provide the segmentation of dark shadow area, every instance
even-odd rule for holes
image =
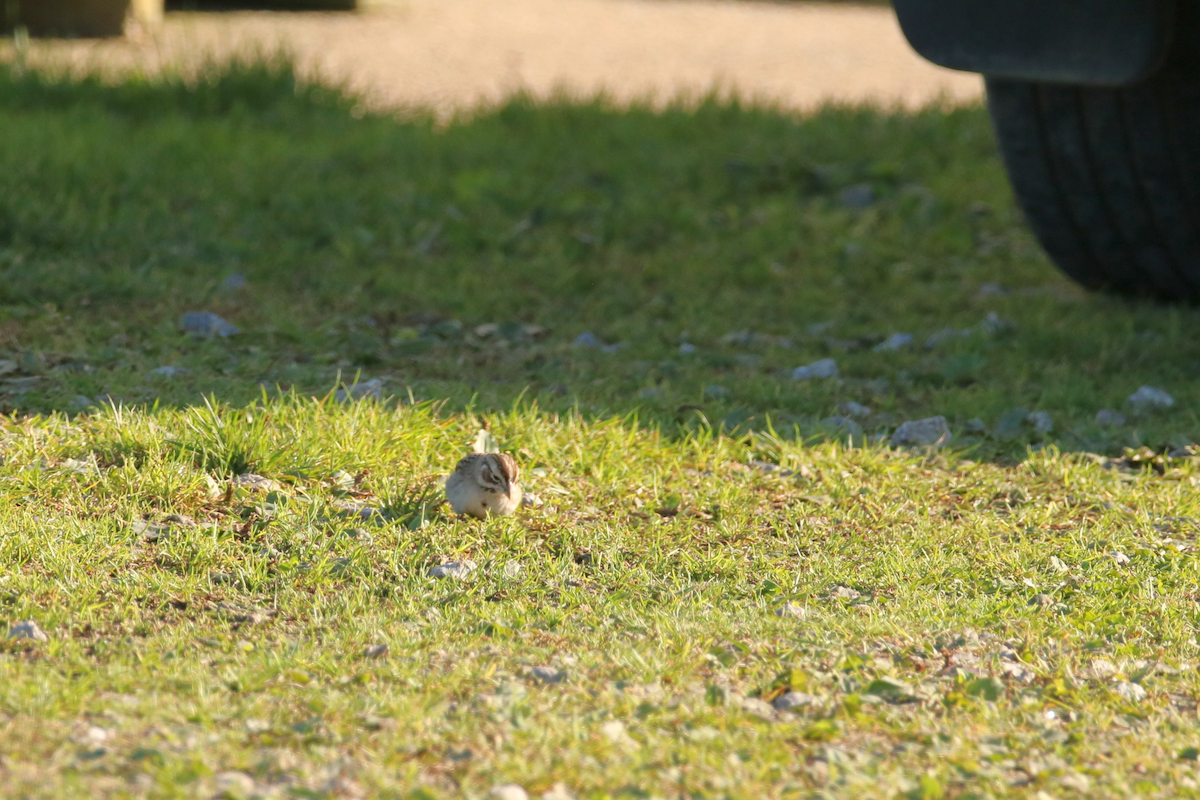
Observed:
[[[1190,309],[1131,303],[1084,293],[1059,275],[1045,259],[1014,207],[983,108],[899,112],[831,107],[803,117],[725,100],[660,111],[590,102],[533,103],[521,98],[447,126],[428,117],[368,114],[354,98],[298,82],[288,63],[233,64],[194,80],[133,81],[113,86],[6,69],[0,77],[0,403],[11,412],[79,411],[103,403],[193,405],[206,393],[238,405],[279,389],[319,395],[357,379],[360,394],[445,402],[448,408],[506,409],[519,400],[552,412],[630,415],[672,431],[698,426],[866,441],[888,439],[905,422],[943,415],[956,443],[984,458],[1016,459],[1032,445],[1111,453],[1147,444],[1155,453],[1182,448],[1200,433],[1192,401],[1200,387],[1200,317]],[[1144,385],[1171,395],[1169,407],[1128,401]],[[236,332],[212,320],[190,333],[180,329],[190,311],[215,314]]]

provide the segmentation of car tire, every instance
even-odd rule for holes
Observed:
[[[1151,77],[1135,85],[1121,88],[1084,87],[987,78],[988,103],[998,143],[1017,201],[1045,250],[1062,270],[1085,287],[1171,301],[1200,301],[1200,71],[1191,61],[1189,43],[1177,42],[1170,61]]]

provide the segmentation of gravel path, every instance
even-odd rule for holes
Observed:
[[[306,74],[349,85],[364,93],[375,106],[428,106],[441,112],[493,103],[520,89],[542,98],[562,90],[575,96],[604,92],[619,102],[693,97],[716,88],[790,109],[806,109],[825,102],[868,102],[915,107],[943,98],[956,102],[976,101],[983,91],[980,77],[935,68],[918,58],[904,42],[891,11],[881,7],[710,0],[383,0],[357,14],[283,13],[175,13],[155,32],[135,32],[125,40],[80,42],[35,42],[30,59],[101,69],[113,73],[133,68],[152,72],[166,65],[193,66],[204,58],[284,45],[292,51]],[[3,57],[12,58],[12,44],[4,44]]]

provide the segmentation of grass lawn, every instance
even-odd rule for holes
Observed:
[[[197,82],[64,82],[7,68],[0,78],[0,635],[33,619],[47,637],[0,640],[0,797],[482,797],[511,782],[535,797],[1125,798],[1197,796],[1198,523],[1200,314],[1081,293],[1049,266],[1015,211],[982,108],[901,112],[832,108],[804,118],[717,101],[659,114],[592,103],[513,104],[449,125],[363,114],[351,98],[296,84],[280,64],[234,67]],[[483,427],[516,458],[540,504],[488,523],[455,519],[429,499]],[[944,415],[954,440],[937,451],[890,446],[901,422]],[[239,332],[205,339],[179,331],[185,312],[216,312]],[[1175,405],[1155,411],[1125,402],[1143,384],[1170,393]],[[834,358],[838,375],[794,380],[794,368]],[[470,561],[459,577],[430,577],[432,566]]]

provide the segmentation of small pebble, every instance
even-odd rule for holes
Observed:
[[[282,489],[282,485],[273,480],[257,474],[251,473],[245,473],[235,477],[232,482],[235,486],[246,489],[257,491],[278,491]]]
[[[705,386],[704,395],[706,399],[719,400],[728,398],[731,394],[731,390],[724,386],[713,384]]]
[[[893,433],[890,442],[893,447],[912,446],[940,446],[950,441],[952,437],[945,416],[940,416],[905,422]]]
[[[25,639],[43,642],[49,641],[49,637],[39,626],[33,619],[26,619],[16,623],[11,627],[7,639]]]
[[[626,727],[620,720],[611,720],[600,725],[600,733],[614,743],[624,740],[626,736]]]
[[[685,342],[679,345],[679,353],[684,354],[690,354],[696,352],[696,347],[693,343]]]
[[[432,567],[427,571],[429,576],[440,579],[445,578],[451,578],[464,579],[477,569],[476,563],[471,560],[467,560],[460,562],[454,561]]]
[[[1122,698],[1130,702],[1136,703],[1145,699],[1147,695],[1147,690],[1139,684],[1126,681],[1115,683],[1114,689]]]
[[[856,419],[862,419],[870,416],[872,412],[871,408],[853,401],[848,401],[840,403],[837,407],[837,410],[840,415]]]
[[[213,779],[217,797],[226,798],[230,800],[246,800],[254,794],[256,787],[255,782],[251,776],[241,771],[225,771],[216,774]]]
[[[514,783],[508,783],[495,786],[489,793],[489,797],[493,800],[528,800],[528,794],[522,786]]]
[[[775,616],[782,618],[787,618],[804,619],[808,616],[805,608],[796,604],[790,603],[786,603],[776,608],[774,611]]]
[[[986,429],[986,423],[980,418],[976,417],[969,420],[965,423],[965,427],[969,432],[976,433],[983,433]]]
[[[376,659],[381,658],[387,655],[389,651],[389,646],[384,643],[375,643],[367,646],[364,650],[363,654],[365,658],[372,659]]]
[[[555,783],[551,788],[542,794],[541,800],[576,800],[564,783]]]
[[[560,683],[564,680],[566,676],[564,672],[556,668],[549,666],[535,666],[530,671],[530,676],[536,681],[543,684],[555,684]]]
[[[859,183],[844,188],[838,194],[839,203],[854,210],[863,210],[876,203],[876,195],[872,186],[868,183]]]
[[[874,351],[879,352],[888,352],[900,350],[913,342],[913,336],[908,333],[898,332],[890,334],[885,340],[874,347]]]
[[[1128,397],[1126,402],[1136,411],[1146,411],[1167,408],[1173,406],[1175,402],[1174,398],[1169,394],[1156,388],[1143,385],[1133,394]]]
[[[579,334],[573,341],[573,346],[583,348],[597,348],[603,346],[601,340],[589,331]]]
[[[229,275],[222,281],[221,288],[224,291],[235,291],[244,287],[247,281],[243,273],[238,272]]]
[[[1046,607],[1052,605],[1054,601],[1053,597],[1045,593],[1037,593],[1031,599],[1028,605],[1036,605],[1042,607]]]
[[[775,709],[783,711],[815,704],[817,699],[812,695],[796,691],[790,691],[772,700],[772,705]]]
[[[229,337],[239,333],[238,329],[218,315],[211,312],[187,312],[181,317],[179,325],[183,332],[200,336],[205,336],[210,338],[214,336]]]
[[[808,365],[798,367],[793,370],[792,377],[795,380],[805,380],[817,378],[828,378],[838,376],[838,367],[836,361],[830,358],[825,358]]]
[[[168,365],[156,368],[151,370],[151,374],[168,378],[174,378],[188,374],[188,370],[181,367]]]
[[[1036,411],[1028,414],[1026,420],[1038,433],[1050,433],[1053,429],[1053,424],[1052,419],[1049,413],[1044,411]]]
[[[340,403],[367,398],[382,399],[384,386],[383,379],[374,378],[363,382],[359,382],[347,387],[338,389],[335,395],[336,401]]]

